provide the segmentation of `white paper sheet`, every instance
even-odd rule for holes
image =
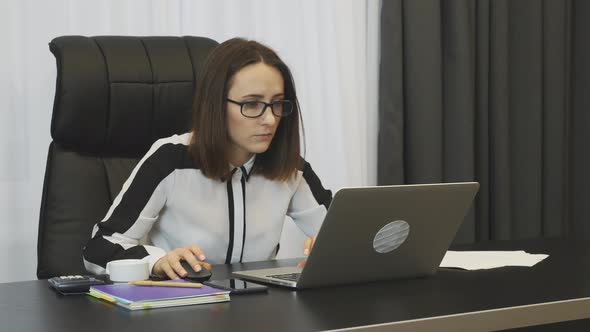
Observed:
[[[461,268],[467,270],[489,269],[507,266],[520,266],[531,267],[548,257],[548,255],[542,254],[530,254],[522,250],[518,251],[447,251],[439,267]]]

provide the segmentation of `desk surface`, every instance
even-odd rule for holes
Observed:
[[[590,317],[590,247],[575,241],[545,240],[539,241],[512,243],[481,244],[474,249],[524,249],[532,253],[547,253],[551,256],[533,268],[504,268],[480,271],[442,270],[432,277],[298,291],[272,286],[267,294],[233,296],[230,302],[226,303],[137,311],[132,311],[86,296],[61,296],[52,291],[45,280],[0,284],[0,320],[3,331],[108,331],[123,328],[127,331],[167,331],[191,329],[207,331],[306,331],[344,329],[355,327],[375,331],[417,331],[435,327],[437,331],[454,330],[459,326],[473,330],[493,330],[586,318]],[[276,261],[214,266],[213,274],[215,279],[227,278],[231,271],[249,268],[291,265],[295,260]]]

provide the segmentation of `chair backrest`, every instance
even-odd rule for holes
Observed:
[[[141,157],[156,139],[190,130],[195,82],[205,58],[217,42],[207,38],[197,37],[147,37],[113,36],[86,37],[80,36],[64,36],[53,39],[49,45],[57,63],[57,80],[51,127],[52,142],[49,147],[42,197],[38,234],[38,255],[37,278],[48,278],[55,275],[85,274],[81,253],[83,246],[90,238],[92,226],[103,218],[126,178]]]

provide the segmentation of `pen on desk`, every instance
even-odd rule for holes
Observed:
[[[93,297],[100,299],[105,300],[112,303],[116,303],[116,300],[113,298],[94,292],[92,290],[87,293],[87,294]]]
[[[161,281],[132,281],[128,283],[132,285],[143,286],[151,286],[176,287],[197,288],[201,288],[203,284],[199,283],[186,282],[188,283],[181,282]]]

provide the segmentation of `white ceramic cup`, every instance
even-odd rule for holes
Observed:
[[[117,260],[108,262],[106,266],[106,271],[109,276],[110,280],[114,282],[125,282],[141,280],[147,280],[149,277],[149,264],[147,260],[135,259],[124,259],[122,260]]]

